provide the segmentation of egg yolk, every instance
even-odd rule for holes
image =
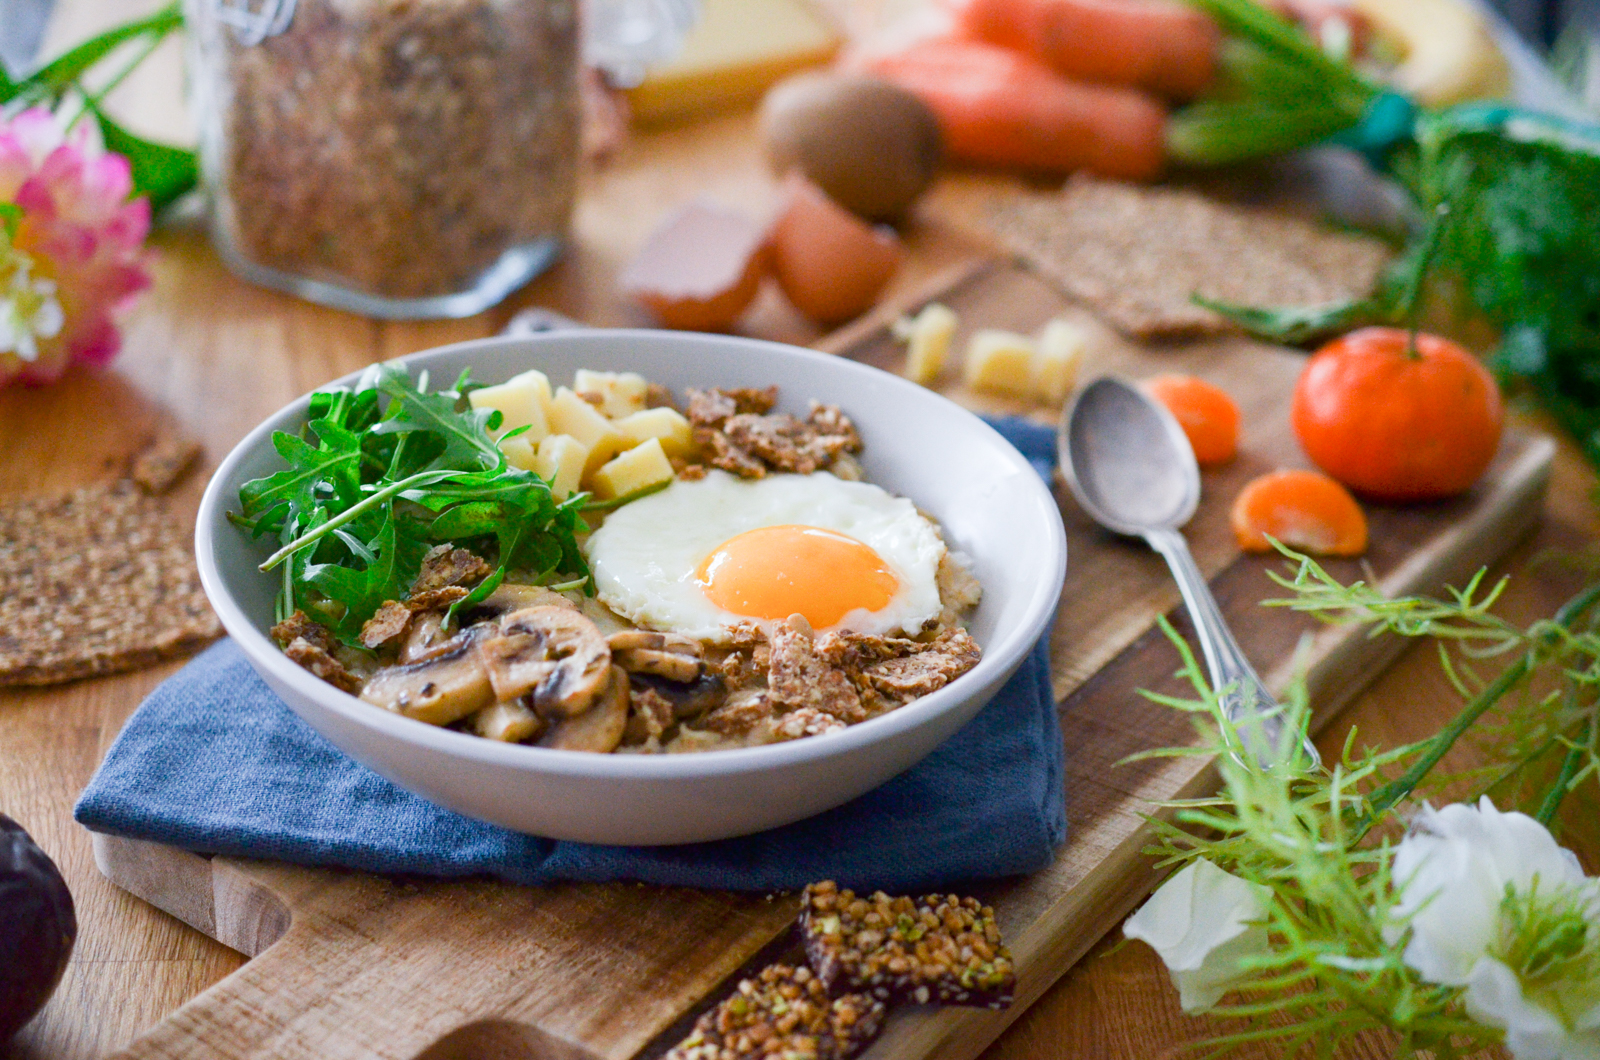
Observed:
[[[697,572],[697,581],[707,598],[725,611],[754,619],[783,620],[798,612],[817,630],[833,626],[855,608],[878,612],[890,602],[899,587],[899,579],[876,552],[861,541],[827,529],[798,525],[780,525],[749,530],[722,543],[703,561]]]

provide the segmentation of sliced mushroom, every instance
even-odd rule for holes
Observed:
[[[495,698],[487,671],[476,650],[480,635],[469,629],[450,641],[448,648],[423,661],[387,667],[376,672],[361,690],[361,698],[370,703],[434,725],[447,725],[477,711]]]
[[[605,686],[612,655],[597,626],[571,607],[541,606],[514,611],[500,618],[497,631],[478,643],[478,651],[498,701],[528,696],[534,709],[547,718],[576,716],[586,711]]]
[[[480,710],[470,718],[470,723],[473,731],[481,737],[507,742],[522,742],[543,734],[548,724],[520,700],[497,702]]]
[[[452,644],[452,637],[442,629],[444,611],[423,612],[413,616],[400,647],[399,660],[400,664],[410,664],[427,660],[449,649]]]
[[[564,595],[544,586],[510,582],[502,582],[480,603],[473,608],[474,615],[497,617],[530,607],[552,606],[576,609],[576,605]]]
[[[695,682],[679,683],[652,674],[635,673],[630,676],[633,687],[638,690],[651,689],[672,705],[675,720],[679,721],[697,716],[722,704],[728,695],[726,680],[719,674],[706,670]]]
[[[608,681],[603,694],[588,712],[556,722],[539,742],[539,746],[555,749],[609,753],[619,747],[628,719],[630,700],[628,675],[619,667],[608,667]]]
[[[627,629],[609,634],[608,643],[613,652],[637,649],[652,651],[664,651],[700,658],[704,652],[699,640],[679,634],[639,629]]]
[[[626,649],[614,652],[614,661],[630,672],[657,675],[684,684],[696,681],[704,671],[704,661],[692,656],[672,652],[641,649]]]

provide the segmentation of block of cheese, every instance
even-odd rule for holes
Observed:
[[[658,440],[662,448],[669,457],[688,455],[694,447],[691,424],[682,414],[671,408],[662,407],[638,412],[613,422],[616,429],[634,446],[653,438]]]
[[[1032,397],[1035,392],[1034,360],[1036,352],[1032,340],[1020,334],[996,329],[981,329],[973,334],[967,349],[963,373],[966,384],[973,389],[999,392],[1022,397]]]
[[[671,481],[674,472],[659,440],[653,438],[620,454],[594,472],[591,482],[592,490],[599,500],[608,500],[628,496],[647,488]]]
[[[548,435],[540,441],[531,470],[551,483],[551,490],[557,500],[563,500],[579,488],[589,454],[589,449],[570,435]]]
[[[575,374],[573,390],[581,396],[594,395],[601,399],[600,410],[607,418],[618,419],[646,409],[648,385],[644,377],[635,373],[620,373],[593,371],[580,368]]]
[[[529,427],[530,441],[535,443],[549,433],[546,411],[551,398],[549,382],[542,372],[530,371],[515,377],[502,384],[479,388],[468,393],[468,400],[473,409],[494,409],[501,412],[503,418],[500,427],[490,433],[497,436],[518,427]]]
[[[1035,361],[1033,367],[1036,389],[1039,396],[1052,405],[1062,405],[1075,384],[1087,346],[1087,334],[1081,327],[1066,319],[1058,318],[1047,323],[1037,336]]]
[[[688,34],[677,57],[649,71],[644,81],[626,93],[633,119],[647,125],[698,117],[752,103],[772,85],[794,71],[829,62],[843,43],[841,32],[816,0],[703,0],[701,20]]]
[[[536,458],[539,439],[530,439],[526,433],[512,438],[502,439],[497,443],[510,466],[529,471],[536,471]]]
[[[959,323],[956,312],[939,303],[929,303],[913,318],[903,318],[895,322],[893,329],[895,336],[907,342],[907,377],[924,386],[931,384],[942,373],[949,349]]]
[[[551,433],[570,435],[584,446],[587,452],[586,475],[627,447],[627,441],[609,420],[594,406],[566,387],[559,387],[550,404],[548,417]]]

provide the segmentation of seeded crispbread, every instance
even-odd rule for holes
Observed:
[[[1221,202],[1191,189],[1137,186],[1077,175],[1057,193],[1020,195],[997,205],[987,220],[995,235],[1015,253],[1126,334],[1139,339],[1177,339],[1225,332],[1232,327],[1223,317],[1191,302],[1191,294],[1252,306],[1311,306],[1350,299],[1370,293],[1391,251],[1378,239],[1336,231],[1277,209],[1245,207]]]
[[[195,650],[220,634],[220,625],[203,594],[191,550],[190,521],[174,519],[163,503],[127,481],[85,487],[63,496],[14,500],[0,504],[0,684],[43,685],[137,668]]]

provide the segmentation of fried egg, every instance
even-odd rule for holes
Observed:
[[[616,509],[585,545],[601,603],[641,627],[680,633],[711,642],[726,641],[728,628],[743,623],[768,624],[801,613],[816,630],[841,629],[880,634],[918,630],[942,611],[936,571],[946,548],[936,528],[908,501],[869,483],[844,481],[824,472],[743,479],[715,469],[699,480],[675,480],[668,488]]]

